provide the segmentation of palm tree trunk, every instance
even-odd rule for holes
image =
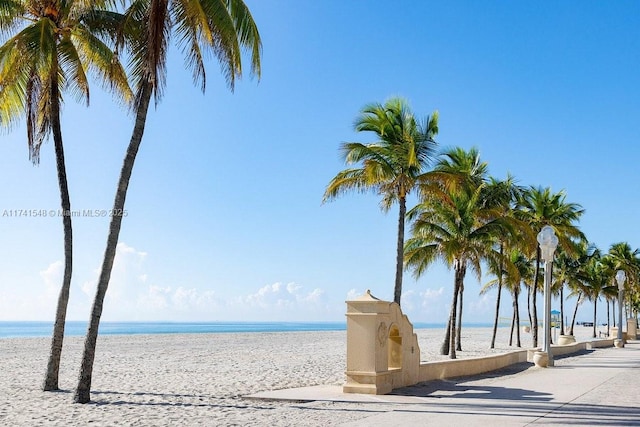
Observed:
[[[72,271],[72,228],[70,199],[67,180],[60,120],[59,90],[56,76],[51,82],[51,109],[52,125],[58,180],[60,192],[64,240],[64,268],[62,285],[59,294],[47,368],[43,385],[43,391],[50,391],[59,390],[59,371],[63,342]],[[53,69],[57,69],[56,65]]]
[[[515,310],[514,310],[511,322],[510,331],[509,341],[508,345],[511,346],[513,345],[513,340],[515,324]],[[490,347],[493,348],[495,347]]]
[[[500,279],[499,278],[500,281],[498,287],[498,292],[497,296],[495,313],[493,330],[492,335],[492,337],[490,347],[491,349],[495,348],[495,342],[497,334],[497,331],[499,319],[499,311],[500,307],[501,297],[502,284]],[[512,332],[513,330],[513,321],[512,323]]]
[[[597,325],[596,321],[597,311],[597,296],[594,300],[594,305],[593,303],[594,308],[593,315],[593,332],[592,337],[595,338],[596,338],[596,329]]]
[[[458,296],[461,281],[459,280],[460,272],[459,260],[454,260],[454,289],[452,303],[444,341],[441,347],[441,355],[449,355],[451,359],[456,359],[455,350],[456,324],[456,320]]]
[[[563,293],[564,283],[562,283],[560,290],[560,333],[564,335],[565,334],[564,315],[564,302]]]
[[[537,294],[538,284],[540,265],[540,250],[538,246],[536,253],[536,266],[534,274],[534,280],[533,285],[531,290],[532,306],[532,337],[533,347],[538,347],[538,330],[537,307]]]
[[[531,290],[529,287],[527,290],[527,310],[529,322],[532,331],[533,327],[533,323],[531,307]]]
[[[464,285],[465,284],[461,283],[459,289],[459,308],[457,317],[457,321],[456,344],[456,351],[462,351],[461,344],[461,334],[463,307],[463,299]]]
[[[142,140],[148,108],[152,92],[152,86],[148,82],[143,85],[137,110],[136,119],[133,132],[122,167],[114,202],[113,210],[104,258],[93,305],[88,330],[86,336],[78,384],[74,398],[75,403],[88,403],[90,399],[90,392],[92,376],[92,372],[100,320],[104,298],[106,294],[114,261],[125,204],[127,190],[138,150]]]
[[[574,335],[574,327],[577,314],[578,308],[580,304],[582,296],[582,293],[579,293],[577,299],[572,318],[572,321],[570,326],[569,335]]]
[[[504,248],[504,246],[501,242],[500,247],[500,262],[498,278],[498,291],[496,303],[496,306],[492,336],[490,347],[491,349],[495,348],[495,342],[497,333],[497,329],[499,320],[499,312],[501,299],[502,281],[502,276],[503,264],[502,260]],[[513,318],[512,321],[512,327],[511,331],[513,334]]]
[[[451,332],[451,312],[450,310],[450,315],[448,320],[446,329],[445,333],[445,337],[441,346],[440,353],[442,355],[448,355],[449,353],[450,342]]]
[[[406,208],[406,197],[402,194],[399,198],[399,210],[398,225],[397,248],[396,271],[394,293],[394,300],[399,306],[401,303],[402,285],[404,261],[404,243]]]
[[[519,309],[519,305],[518,301],[519,293],[518,289],[516,289],[515,295],[515,311],[516,325],[517,347],[520,348],[521,346],[521,339],[520,324]]]
[[[454,293],[450,318],[451,318],[450,325],[451,335],[450,339],[449,354],[449,359],[456,359],[456,330],[457,308],[458,295],[462,286],[465,272],[464,267],[459,260],[454,260],[454,272],[455,276]]]
[[[451,309],[449,325],[449,333],[448,352],[450,359],[456,359],[455,339],[456,333],[456,314],[458,293],[459,289],[457,283],[454,286],[454,298]]]

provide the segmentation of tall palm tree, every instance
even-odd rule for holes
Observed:
[[[515,203],[523,189],[519,186],[515,184],[515,180],[510,174],[506,180],[500,180],[490,177],[486,186],[485,203],[502,210],[501,216],[508,217],[515,222],[514,209]],[[510,245],[506,235],[498,235],[496,238],[500,253],[499,262],[497,265],[488,264],[490,269],[497,278],[497,295],[493,329],[490,348],[494,348],[499,320],[499,316],[504,273],[507,266],[515,266],[509,263],[509,258],[505,256],[505,246]],[[524,223],[519,222],[519,228],[525,232],[528,230]]]
[[[480,280],[481,274],[481,261],[491,257],[497,258],[499,254],[494,250],[495,235],[499,232],[504,232],[506,226],[498,217],[496,209],[483,207],[480,198],[481,188],[470,194],[464,192],[453,194],[443,203],[421,203],[413,209],[411,215],[417,217],[412,225],[412,236],[406,241],[405,256],[407,266],[413,267],[415,277],[420,277],[435,260],[440,259],[454,270],[454,278],[453,295],[447,330],[441,353],[449,355],[451,359],[456,359],[459,297],[463,287],[467,269],[471,269]]]
[[[588,267],[592,258],[599,259],[601,255],[600,251],[596,246],[585,241],[581,241],[576,247],[577,253],[572,256],[574,263],[570,266],[566,284],[570,292],[567,298],[576,296],[576,303],[573,312],[571,321],[568,327],[567,335],[574,335],[574,330],[577,313],[579,307],[585,300],[586,296],[589,291],[587,283],[588,281]]]
[[[491,280],[482,287],[480,292],[483,294],[496,287],[499,288],[500,284],[510,292],[512,296],[512,314],[509,346],[513,345],[513,336],[515,331],[516,337],[516,346],[521,347],[520,323],[519,308],[519,298],[521,285],[531,282],[533,278],[533,273],[531,263],[525,256],[516,249],[507,250],[506,258],[500,258],[508,268],[502,268],[502,277],[496,274],[496,278]],[[495,331],[492,339],[491,348],[495,348]],[[490,269],[493,264],[489,263]]]
[[[589,300],[593,302],[593,326],[592,337],[595,338],[597,329],[597,303],[601,297],[612,290],[615,271],[611,268],[611,264],[605,257],[595,256],[590,257],[583,270],[583,276],[585,288],[585,294]]]
[[[559,240],[559,247],[570,253],[573,249],[572,240],[584,239],[584,235],[577,226],[577,222],[584,212],[580,205],[566,202],[566,196],[563,190],[554,194],[550,188],[530,187],[523,194],[518,203],[516,214],[519,218],[527,222],[533,231],[537,233],[546,225],[552,226]],[[535,258],[534,281],[532,285],[530,296],[532,309],[530,315],[533,346],[538,346],[538,326],[536,297],[539,287],[541,252],[537,243],[522,249],[528,254],[532,254]]]
[[[495,236],[500,233],[511,233],[514,227],[501,214],[501,210],[485,202],[485,183],[481,180],[476,181],[469,179],[455,191],[444,191],[435,198],[427,198],[410,211],[409,216],[412,220],[412,234],[405,246],[405,262],[407,266],[413,268],[415,277],[420,277],[435,260],[440,259],[454,270],[453,296],[447,330],[441,353],[448,354],[452,359],[456,359],[456,349],[461,347],[456,339],[461,325],[458,315],[458,309],[461,305],[460,295],[463,289],[467,269],[472,270],[480,280],[481,274],[481,262],[490,258],[497,258],[500,254],[494,249]],[[453,156],[445,154],[435,169],[450,167]],[[477,156],[477,151],[466,153],[471,157]],[[457,149],[448,153],[454,153]]]
[[[64,237],[64,272],[58,300],[48,362],[43,387],[44,391],[59,390],[58,379],[72,272],[72,224],[70,212],[71,208],[60,119],[63,99],[62,91],[66,89],[79,99],[89,103],[89,82],[87,73],[90,68],[121,97],[128,99],[131,95],[124,70],[111,50],[95,34],[108,28],[110,14],[93,9],[112,3],[107,1],[13,1],[1,0],[0,5],[0,35],[7,37],[0,49],[0,124],[7,127],[26,115],[29,156],[34,165],[39,163],[41,146],[46,138],[53,136]]]
[[[637,292],[638,278],[640,271],[640,249],[632,249],[630,245],[626,242],[619,242],[611,245],[609,251],[605,256],[614,275],[616,270],[624,270],[627,276],[625,284],[625,292],[622,294],[627,301],[632,302],[636,296]],[[610,295],[613,301],[617,298],[617,286]],[[623,301],[617,302],[623,305]],[[622,325],[617,326],[622,328]]]
[[[488,163],[482,161],[477,147],[472,147],[467,151],[460,147],[453,147],[444,151],[429,177],[436,175],[430,186],[436,185],[441,187],[443,191],[453,194],[460,192],[473,192],[481,187],[480,199],[483,206],[498,207],[496,202],[498,191],[486,184],[488,175]],[[458,293],[458,309],[457,322],[450,324],[451,328],[456,328],[455,343],[457,351],[462,351],[461,342],[461,335],[464,293],[464,284],[462,280]],[[432,190],[427,194],[422,186],[420,196],[424,199],[438,200],[440,192]],[[449,334],[451,329],[447,327],[447,334],[444,341],[442,352],[448,351]],[[442,180],[443,176],[456,177]],[[430,181],[424,180],[421,183]]]
[[[586,242],[577,242],[572,252],[574,254],[569,256],[569,253],[561,248],[556,252],[553,263],[553,281],[551,285],[551,289],[554,295],[558,295],[560,304],[560,328],[561,334],[565,334],[567,330],[564,320],[565,316],[564,299],[564,293],[565,287],[574,288],[574,284],[580,286],[579,279],[580,281],[579,273],[581,264],[580,257],[585,256],[584,250],[588,247]]]
[[[407,101],[401,98],[391,98],[383,104],[376,103],[365,106],[355,121],[355,130],[359,132],[369,132],[375,135],[378,141],[368,144],[356,142],[342,143],[341,148],[346,164],[358,164],[359,167],[346,169],[338,173],[328,184],[323,197],[323,203],[349,191],[374,191],[383,197],[379,205],[386,213],[396,201],[399,205],[394,300],[397,304],[401,303],[405,230],[406,204],[407,197],[416,187],[419,177],[426,172],[435,152],[436,143],[434,139],[438,132],[438,114],[436,110],[422,121],[414,116]]]
[[[236,77],[242,76],[242,64],[241,57],[244,49],[249,50],[251,55],[251,69],[254,74],[260,75],[261,42],[257,27],[247,7],[242,0],[133,0],[125,13],[119,43],[129,50],[131,55],[131,78],[135,86],[135,124],[120,174],[112,212],[124,212],[125,201],[128,187],[137,153],[142,140],[149,105],[152,98],[158,103],[162,96],[165,84],[166,56],[171,36],[175,36],[180,46],[187,55],[187,64],[192,68],[194,80],[204,92],[206,80],[204,64],[204,55],[209,52],[220,62],[229,87],[233,90]],[[95,350],[104,297],[107,291],[116,251],[123,215],[112,215],[107,242],[84,347],[78,384],[74,398],[74,402],[85,403],[90,402],[90,391]]]

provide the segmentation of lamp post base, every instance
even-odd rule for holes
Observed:
[[[617,348],[623,348],[624,346],[624,340],[622,339],[614,339],[614,346]]]

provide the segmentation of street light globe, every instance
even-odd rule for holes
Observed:
[[[624,270],[618,270],[615,277],[618,285],[619,290],[623,290],[624,288],[624,283],[626,278],[626,274]]]
[[[553,227],[546,225],[542,229],[537,236],[537,240],[540,246],[541,251],[542,255],[542,259],[546,262],[553,260],[553,255],[557,247],[558,243],[558,239],[554,232]]]

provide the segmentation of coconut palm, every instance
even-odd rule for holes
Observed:
[[[585,301],[588,290],[588,285],[587,267],[590,263],[591,258],[599,259],[601,255],[600,251],[596,246],[585,241],[581,241],[576,247],[577,253],[572,256],[574,261],[569,269],[569,274],[565,275],[567,279],[566,284],[570,292],[568,298],[576,296],[576,303],[573,312],[571,322],[566,333],[569,335],[574,335],[574,329],[578,308]]]
[[[574,244],[573,250],[571,251],[573,255],[569,255],[569,253],[561,248],[555,252],[553,264],[553,278],[551,286],[551,292],[559,297],[560,307],[560,328],[561,334],[566,334],[566,326],[564,322],[565,313],[564,296],[565,287],[573,288],[572,284],[579,285],[579,270],[581,265],[580,258],[585,255],[584,251],[587,247],[587,242],[579,242]]]
[[[625,282],[625,292],[623,292],[624,298],[631,302],[634,298],[637,292],[638,276],[640,269],[640,249],[633,250],[627,242],[619,242],[611,245],[609,251],[604,257],[608,263],[613,275],[618,270],[624,270],[626,274],[627,278]],[[613,283],[616,287],[611,293],[610,297],[612,301],[616,300],[618,295],[616,283]],[[623,304],[623,301],[619,301],[618,304]]]
[[[596,338],[597,322],[597,303],[602,296],[611,292],[611,289],[618,289],[613,284],[615,270],[611,269],[612,264],[606,260],[606,257],[593,256],[589,258],[583,271],[583,277],[585,288],[585,294],[589,300],[593,302],[593,326],[592,337]]]
[[[497,189],[485,184],[488,174],[488,164],[481,160],[479,151],[476,147],[472,147],[467,151],[460,147],[453,147],[444,151],[433,170],[428,176],[436,175],[432,182],[445,192],[444,196],[446,200],[447,194],[454,194],[460,192],[467,193],[475,191],[482,186],[480,197],[481,203],[485,206],[490,206],[498,208],[496,201],[498,194]],[[458,308],[457,323],[450,324],[450,328],[456,328],[455,340],[456,350],[461,352],[461,334],[464,296],[464,282],[461,283],[458,294]],[[420,195],[424,199],[436,200],[436,204],[441,202],[442,193],[432,190],[427,194],[422,185]],[[451,330],[448,326],[446,335],[441,352],[445,355],[448,350],[449,334]],[[457,178],[442,179],[443,176]]]
[[[95,34],[107,30],[110,21],[109,13],[93,9],[107,6],[111,1],[43,1],[0,1],[0,32],[5,42],[0,48],[0,125],[9,127],[24,116],[26,117],[27,139],[30,160],[35,164],[39,164],[41,146],[48,137],[53,136],[64,236],[64,272],[58,300],[48,362],[43,387],[44,391],[59,390],[58,379],[72,271],[72,231],[71,210],[60,118],[64,91],[69,92],[78,99],[89,103],[89,89],[88,70],[97,71],[96,75],[125,100],[131,96],[125,73],[112,51]]]
[[[514,215],[514,209],[515,203],[523,189],[516,185],[513,177],[509,175],[506,180],[498,180],[492,177],[489,178],[486,188],[486,193],[483,198],[488,205],[494,206],[502,211],[500,216],[509,217],[514,223],[517,221]],[[495,311],[494,324],[490,346],[490,348],[494,348],[498,325],[503,279],[507,266],[514,266],[508,263],[509,258],[505,258],[505,246],[509,245],[508,239],[509,235],[500,235],[496,237],[500,255],[498,265],[489,264],[489,269],[497,278],[496,284],[497,288],[496,308]],[[520,237],[529,230],[524,223],[518,221],[518,225],[521,231]]]
[[[394,296],[394,301],[400,305],[401,301],[403,270],[403,255],[407,196],[415,189],[419,177],[426,172],[435,152],[436,143],[434,139],[438,132],[438,111],[421,121],[414,116],[406,100],[399,98],[391,98],[383,104],[376,103],[365,106],[355,121],[355,130],[359,132],[368,132],[376,135],[377,141],[369,144],[354,142],[342,143],[341,148],[346,164],[358,164],[358,167],[346,169],[338,173],[328,184],[323,197],[323,202],[333,199],[346,192],[354,190],[363,192],[373,191],[382,196],[380,206],[386,213],[396,201],[399,205]]]
[[[137,153],[142,140],[149,105],[152,98],[158,103],[162,96],[165,83],[166,57],[171,37],[175,36],[180,48],[186,53],[186,62],[193,71],[194,82],[199,83],[203,92],[206,84],[204,62],[205,55],[211,53],[220,63],[230,89],[233,90],[236,78],[242,75],[242,53],[246,48],[250,52],[252,73],[260,75],[261,42],[257,27],[247,7],[242,0],[133,0],[124,14],[122,30],[118,39],[119,46],[128,49],[131,59],[131,78],[135,87],[135,124],[120,174],[114,202],[108,237],[84,347],[78,384],[74,398],[74,402],[85,403],[90,401],[90,391],[97,336],[104,298],[107,291],[116,251],[122,219],[117,213],[124,212],[125,201],[128,187]]]
[[[415,278],[420,277],[433,262],[439,259],[454,270],[453,296],[447,330],[441,353],[448,354],[452,359],[456,359],[456,349],[461,349],[460,341],[455,338],[460,336],[461,323],[458,313],[462,314],[462,303],[461,294],[464,288],[464,280],[468,269],[474,272],[480,281],[481,274],[481,262],[488,259],[495,259],[500,256],[494,247],[495,235],[513,232],[513,226],[502,214],[502,210],[486,202],[486,183],[481,180],[468,179],[466,184],[461,186],[455,191],[443,191],[437,199],[429,198],[423,201],[410,211],[409,216],[412,220],[412,234],[405,246],[405,264],[413,269]],[[447,154],[458,152],[456,149],[444,155],[435,169],[450,167],[454,157]],[[477,152],[472,150],[466,154],[470,157],[477,157]]]
[[[491,257],[496,258],[500,255],[494,250],[495,235],[499,232],[503,233],[507,225],[500,220],[497,209],[483,207],[480,199],[481,187],[473,193],[462,192],[453,194],[443,203],[422,203],[412,209],[411,216],[416,218],[412,225],[412,236],[406,241],[405,258],[407,266],[413,268],[415,277],[420,277],[431,263],[440,259],[454,270],[453,296],[446,334],[441,353],[449,355],[452,360],[456,358],[459,298],[463,288],[467,269],[473,270],[479,280],[481,276],[481,261]]]
[[[566,196],[563,190],[553,194],[550,188],[531,187],[524,192],[518,203],[518,207],[515,215],[528,223],[532,230],[537,233],[546,225],[552,226],[559,240],[559,247],[570,253],[573,249],[572,241],[584,239],[584,236],[576,224],[584,211],[579,204],[565,202]],[[522,251],[535,257],[534,281],[529,296],[530,300],[530,317],[533,346],[538,346],[538,326],[536,297],[540,286],[539,282],[541,254],[537,241],[533,246],[528,244]]]

